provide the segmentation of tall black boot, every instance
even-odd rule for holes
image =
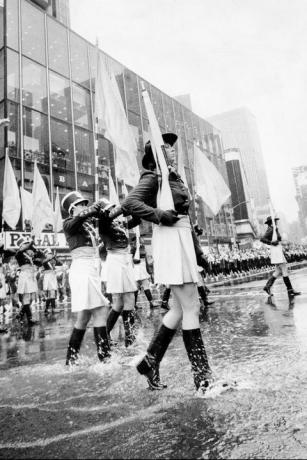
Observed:
[[[147,290],[144,290],[144,293],[146,297],[149,302],[150,308],[151,309],[155,308],[155,307],[159,305],[155,305],[153,302],[152,294],[150,290],[149,289],[145,289]]]
[[[110,346],[107,333],[107,329],[105,325],[100,327],[94,327],[93,329],[94,333],[94,337],[97,348],[97,354],[100,361],[104,361],[111,356],[110,350]]]
[[[54,312],[56,306],[55,299],[53,298],[49,300],[51,301],[50,302],[52,313]]]
[[[66,365],[73,365],[77,363],[79,352],[84,335],[86,330],[84,329],[80,329],[74,328],[71,335],[68,346],[66,360]]]
[[[51,303],[51,299],[47,299],[46,301],[45,308],[45,315],[49,314],[48,313],[48,310]]]
[[[135,342],[136,338],[134,331],[134,326],[135,320],[134,311],[128,311],[123,310],[122,315],[125,334],[125,347],[129,347],[130,346]]]
[[[287,288],[288,294],[291,297],[296,296],[301,294],[301,292],[295,291],[292,286],[291,282],[288,276],[287,277],[283,277],[284,282]]]
[[[32,320],[32,314],[31,309],[29,304],[25,305],[24,304],[23,308],[27,318],[28,325],[30,325],[30,326],[38,324],[38,322]]]
[[[170,296],[171,290],[170,288],[165,288],[165,289],[162,296],[161,308],[166,309],[164,310],[169,310],[169,306],[168,304]]]
[[[214,303],[214,301],[209,301],[208,298],[207,293],[204,287],[202,286],[198,286],[198,292],[204,304],[204,306],[206,306],[210,305]]]
[[[209,384],[211,373],[206,352],[201,334],[199,327],[198,329],[186,330],[182,330],[184,344],[190,361],[194,379],[195,386],[197,390],[201,389],[204,393]]]
[[[271,275],[266,284],[264,288],[263,289],[268,295],[272,295],[271,290],[271,288],[276,280],[276,278],[272,275]]]
[[[107,327],[107,333],[110,334],[120,315],[120,312],[118,312],[113,309],[112,308],[108,316],[107,320],[107,324],[106,329]]]
[[[147,349],[147,353],[140,363],[136,366],[139,373],[146,376],[149,387],[149,389],[154,390],[161,390],[168,387],[160,382],[160,378],[159,369],[160,363],[168,347],[175,334],[176,330],[171,329],[167,328],[163,323],[154,336],[148,348]]]

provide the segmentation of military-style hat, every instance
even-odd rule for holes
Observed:
[[[63,199],[61,203],[62,208],[69,214],[71,213],[72,208],[78,204],[84,202],[87,206],[88,202],[88,199],[84,198],[79,191],[72,191],[67,194]]]
[[[264,223],[264,224],[268,224],[267,225],[271,223],[272,223],[272,217],[270,216],[269,215]],[[275,223],[277,220],[281,220],[277,217],[275,217],[274,219]]]
[[[142,165],[144,169],[148,169],[148,167],[150,163],[154,163],[155,165],[155,161],[151,146],[151,142],[149,140],[145,145],[145,153],[142,160]],[[162,136],[164,142],[172,146],[174,145],[178,138],[178,136],[174,133],[163,133]]]

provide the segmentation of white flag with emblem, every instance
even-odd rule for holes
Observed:
[[[2,217],[5,222],[13,229],[15,229],[20,217],[21,205],[18,186],[16,180],[15,174],[10,160],[8,154],[6,154],[5,159],[4,179],[3,186],[3,204]]]
[[[54,226],[54,214],[52,206],[46,186],[42,177],[40,173],[36,161],[34,167],[34,174],[32,195],[33,197],[33,206],[32,227],[34,235],[39,236],[39,235],[47,224]]]

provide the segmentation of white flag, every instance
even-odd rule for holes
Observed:
[[[109,172],[109,200],[111,204],[115,204],[116,206],[120,204],[119,200],[114,183],[112,178],[111,171],[110,169]]]
[[[169,173],[168,167],[164,155],[164,143],[160,129],[149,97],[147,90],[143,88],[142,93],[143,99],[149,121],[151,146],[156,163],[160,170],[162,178],[161,185],[159,189],[157,197],[157,201],[158,207],[164,210],[174,209],[174,204],[172,195],[168,179]]]
[[[44,228],[46,224],[54,225],[54,215],[52,205],[49,197],[48,192],[43,179],[38,169],[36,162],[35,161],[34,168],[34,174],[32,195],[33,197],[33,207],[32,226],[34,235],[38,236]]]
[[[114,74],[109,72],[101,55],[99,52],[98,57],[96,79],[95,102],[95,115],[98,119],[98,126],[104,133],[104,137],[108,139],[113,145],[115,152],[115,168],[117,177],[131,186],[135,186],[138,182],[139,178],[139,170],[137,162],[137,145],[131,129],[129,125],[117,84]]]
[[[63,231],[63,224],[61,210],[60,200],[58,186],[56,192],[56,197],[54,205],[54,231],[56,232],[60,232],[62,229]]]
[[[20,217],[21,205],[18,186],[16,180],[15,174],[10,161],[8,154],[6,154],[5,161],[4,179],[3,186],[3,209],[2,213],[3,219],[12,229],[15,229]]]
[[[203,152],[194,144],[194,163],[195,185],[195,192],[199,195],[212,211],[215,216],[218,213],[221,207],[231,195],[230,190],[220,173],[214,165],[207,157],[205,153]]]
[[[21,205],[22,208],[23,224],[25,220],[29,220],[32,221],[33,209],[33,198],[32,193],[29,192],[22,187],[20,187]]]
[[[178,166],[177,169],[180,176],[183,181],[185,186],[188,188],[188,184],[185,172],[184,165],[183,156],[183,152],[181,140],[180,136],[178,136],[177,144],[178,148],[178,163],[177,161]]]

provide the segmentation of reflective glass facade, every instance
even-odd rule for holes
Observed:
[[[54,201],[57,187],[61,198],[69,191],[77,188],[90,199],[94,199],[94,174],[95,140],[93,123],[96,62],[97,48],[67,28],[65,21],[61,22],[54,18],[49,8],[44,9],[27,0],[6,0],[0,12],[0,32],[2,30],[0,56],[1,74],[4,78],[0,92],[0,108],[4,116],[8,116],[11,121],[9,127],[4,129],[3,147],[0,144],[0,178],[3,177],[4,153],[7,149],[19,179],[26,189],[31,190],[33,179],[33,166],[35,158],[49,188],[49,193]],[[207,122],[148,82],[143,81],[147,88],[162,132],[174,131],[179,135],[184,153],[184,162],[189,188],[193,190],[193,142],[197,143],[228,181],[220,132]],[[148,140],[148,120],[140,92],[140,77],[104,53],[99,51],[114,73],[128,118],[138,146],[138,162],[140,169],[144,143]],[[210,243],[230,241],[233,236],[232,216],[229,205],[224,207],[215,218],[208,217],[205,208],[201,205],[192,208],[192,214],[197,211],[199,224],[205,228],[205,237]],[[99,155],[99,196],[108,195],[108,173],[109,167],[115,179],[113,147],[101,134],[98,141]],[[119,182],[118,188],[120,196],[122,186]]]

